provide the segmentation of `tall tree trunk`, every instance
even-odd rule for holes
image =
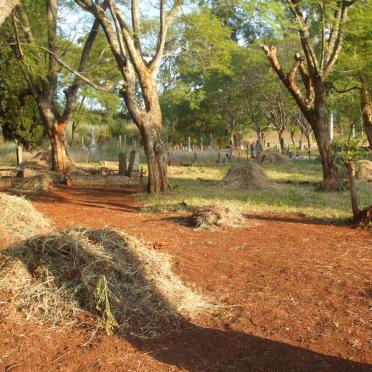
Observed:
[[[349,181],[350,189],[351,202],[353,217],[353,222],[357,224],[362,223],[368,225],[372,220],[372,205],[360,211],[358,204],[357,189],[355,179],[355,163],[352,161],[348,161],[346,165],[348,172]]]
[[[357,195],[357,191],[355,179],[355,163],[351,161],[350,161],[346,163],[348,174],[350,189],[351,202],[352,212],[355,220],[359,215],[360,211],[358,205]]]
[[[361,95],[361,108],[364,128],[366,133],[369,145],[370,150],[372,151],[372,110],[371,91],[366,84],[367,83],[362,82]]]
[[[309,150],[310,150],[312,146],[312,140],[311,133],[306,134],[306,133],[304,134],[307,140],[308,151]]]
[[[53,171],[67,175],[71,167],[71,161],[67,152],[66,145],[66,124],[57,122],[49,126],[48,134],[50,141],[51,145],[52,157],[52,169]]]
[[[293,147],[294,146],[296,146],[295,140],[294,135],[295,137],[295,129],[290,129],[290,135]]]
[[[326,94],[324,84],[321,80],[318,80],[315,89],[315,97],[314,108],[312,111],[311,115],[307,114],[307,118],[314,133],[318,147],[322,164],[323,176],[322,189],[326,190],[335,189],[341,189],[341,178],[339,177],[337,167],[335,161],[335,156],[332,149],[329,133],[326,108]]]
[[[150,193],[156,193],[167,190],[169,186],[167,175],[167,153],[165,144],[160,134],[161,123],[153,123],[145,123],[141,129],[141,133],[148,166],[148,180],[147,191]]]
[[[322,188],[326,190],[337,188],[340,188],[340,179],[337,168],[335,162],[335,158],[331,146],[328,130],[327,126],[323,126],[318,130],[314,132],[320,155],[322,165],[323,173],[323,179]]]
[[[283,132],[285,131],[281,130],[276,131],[278,132],[279,143],[281,148],[282,153],[285,149],[285,145],[284,143]]]
[[[72,123],[71,132],[70,146],[72,146],[74,144],[76,129],[77,129],[77,125],[75,121],[75,119]]]
[[[20,3],[20,0],[0,0],[0,26],[4,21],[7,17],[8,17],[15,6]]]

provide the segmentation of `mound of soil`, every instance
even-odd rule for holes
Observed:
[[[269,187],[271,183],[266,174],[263,168],[255,163],[251,162],[244,163],[239,163],[231,167],[224,178],[221,183],[222,186],[227,186],[236,188],[257,189],[263,189]]]
[[[357,179],[361,179],[369,181],[372,181],[372,162],[368,160],[361,160],[357,162],[356,171],[356,177]]]
[[[220,205],[210,205],[199,208],[193,213],[192,218],[192,223],[196,228],[201,229],[208,229],[223,228],[238,227],[243,225],[245,221],[244,217],[239,210],[228,206]]]
[[[285,156],[282,155],[282,154],[275,152],[265,152],[261,155],[260,162],[263,163],[282,164],[287,164],[288,162],[288,161]]]

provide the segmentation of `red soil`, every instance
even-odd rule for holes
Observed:
[[[203,371],[372,371],[372,334],[370,325],[372,302],[371,256],[372,234],[367,230],[324,224],[297,216],[259,215],[252,217],[255,223],[244,228],[221,231],[196,231],[187,225],[188,213],[149,214],[141,212],[141,207],[135,196],[136,190],[107,190],[57,189],[45,195],[33,197],[34,205],[59,227],[80,226],[102,227],[111,226],[153,243],[154,248],[169,252],[174,258],[174,269],[185,281],[193,284],[225,305],[232,305],[221,310],[221,316],[217,318],[203,317],[196,325],[186,322],[180,331],[159,340],[130,339],[102,334],[90,335],[87,331],[48,327],[42,324],[5,320],[0,317],[0,369],[26,371],[118,371],[173,371],[178,370]]]

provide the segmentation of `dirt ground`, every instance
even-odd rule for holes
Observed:
[[[0,319],[0,370],[11,371],[175,371],[179,370],[198,371],[372,371],[372,334],[371,330],[372,286],[371,265],[372,235],[370,231],[346,226],[328,225],[296,215],[254,215],[246,227],[224,231],[197,231],[188,225],[188,213],[144,214],[135,194],[138,190],[132,188],[123,194],[123,190],[110,190],[56,189],[47,194],[32,197],[34,205],[59,227],[80,226],[102,227],[109,226],[120,229],[153,244],[153,248],[168,252],[174,257],[174,269],[186,282],[191,283],[219,301],[221,308],[218,316],[201,318],[195,325],[185,321],[180,331],[156,340],[150,340],[88,333],[85,329],[74,330],[27,322],[12,321]]]

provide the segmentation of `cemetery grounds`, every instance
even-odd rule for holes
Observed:
[[[370,229],[353,226],[347,221],[351,214],[348,192],[319,192],[316,185],[320,178],[320,165],[311,161],[291,162],[287,165],[266,165],[265,169],[273,184],[268,190],[236,190],[223,188],[218,184],[230,164],[218,165],[213,161],[198,165],[169,167],[171,190],[164,194],[149,197],[137,186],[88,189],[84,188],[56,188],[44,194],[28,196],[35,207],[60,228],[83,226],[101,228],[106,226],[118,229],[150,243],[155,250],[169,253],[173,259],[173,270],[185,281],[217,301],[220,307],[214,316],[202,316],[197,322],[185,321],[180,329],[156,340],[133,337],[109,336],[102,332],[89,332],[83,328],[71,329],[62,325],[52,327],[46,323],[14,320],[0,321],[0,369],[18,371],[177,371],[367,371],[372,369],[372,335],[371,330],[372,288],[371,265],[372,235]],[[226,204],[240,209],[247,215],[247,225],[237,229],[197,230],[189,225],[189,216],[194,208],[210,204]],[[360,181],[358,185],[362,206],[371,200],[371,183]],[[98,163],[91,163],[89,167],[99,167]],[[107,162],[108,167],[117,165]]]

